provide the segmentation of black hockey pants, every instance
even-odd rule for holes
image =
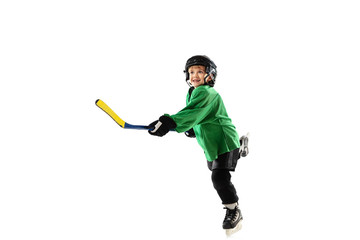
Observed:
[[[236,149],[232,151],[224,154],[219,155],[218,159],[217,159],[212,162],[208,162],[208,167],[212,172],[211,178],[213,183],[213,185],[222,201],[223,204],[229,204],[234,203],[238,201],[238,197],[234,186],[231,181],[231,176],[230,171],[234,171],[236,167],[238,158],[240,158],[239,149]]]
[[[234,203],[238,201],[238,197],[234,186],[231,181],[231,175],[229,171],[230,170],[222,169],[213,169],[212,172],[211,178],[213,183],[213,185],[222,201],[223,204],[229,204]]]

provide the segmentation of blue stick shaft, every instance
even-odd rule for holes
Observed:
[[[149,127],[144,125],[132,125],[125,122],[124,129],[129,129],[144,130],[149,130]],[[172,131],[176,131],[173,129],[169,130]]]

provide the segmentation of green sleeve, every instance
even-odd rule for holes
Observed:
[[[192,93],[191,97],[187,104],[187,106],[177,113],[170,116],[175,122],[177,126],[175,130],[178,132],[184,132],[190,129],[196,125],[200,123],[206,118],[212,107],[212,102],[217,95],[216,94],[212,94],[204,88],[199,87],[195,89]]]

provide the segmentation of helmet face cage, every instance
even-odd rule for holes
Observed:
[[[205,70],[207,74],[207,75],[205,78],[209,76],[211,76],[212,80],[211,80],[206,84],[212,87],[215,85],[216,78],[217,74],[216,66],[214,62],[209,58],[207,56],[201,55],[197,55],[188,59],[186,63],[184,72],[186,75],[186,81],[190,87],[192,86],[189,80],[190,77],[189,76],[188,69],[192,66],[196,65],[200,65],[205,66]]]

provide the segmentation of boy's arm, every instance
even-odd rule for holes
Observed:
[[[211,110],[213,101],[218,94],[211,94],[205,89],[198,88],[193,91],[191,99],[187,106],[177,113],[170,116],[173,119],[177,126],[175,129],[178,132],[183,132],[187,131],[203,121],[208,115]]]
[[[207,116],[210,111],[212,106],[211,104],[217,95],[218,94],[210,94],[206,89],[198,88],[193,91],[190,102],[187,105],[187,106],[177,113],[173,115],[166,114],[160,117],[160,118],[149,125],[149,134],[159,136],[163,136],[168,133],[170,129],[174,129],[178,132],[183,132],[187,131],[192,128],[196,125],[200,123]]]

